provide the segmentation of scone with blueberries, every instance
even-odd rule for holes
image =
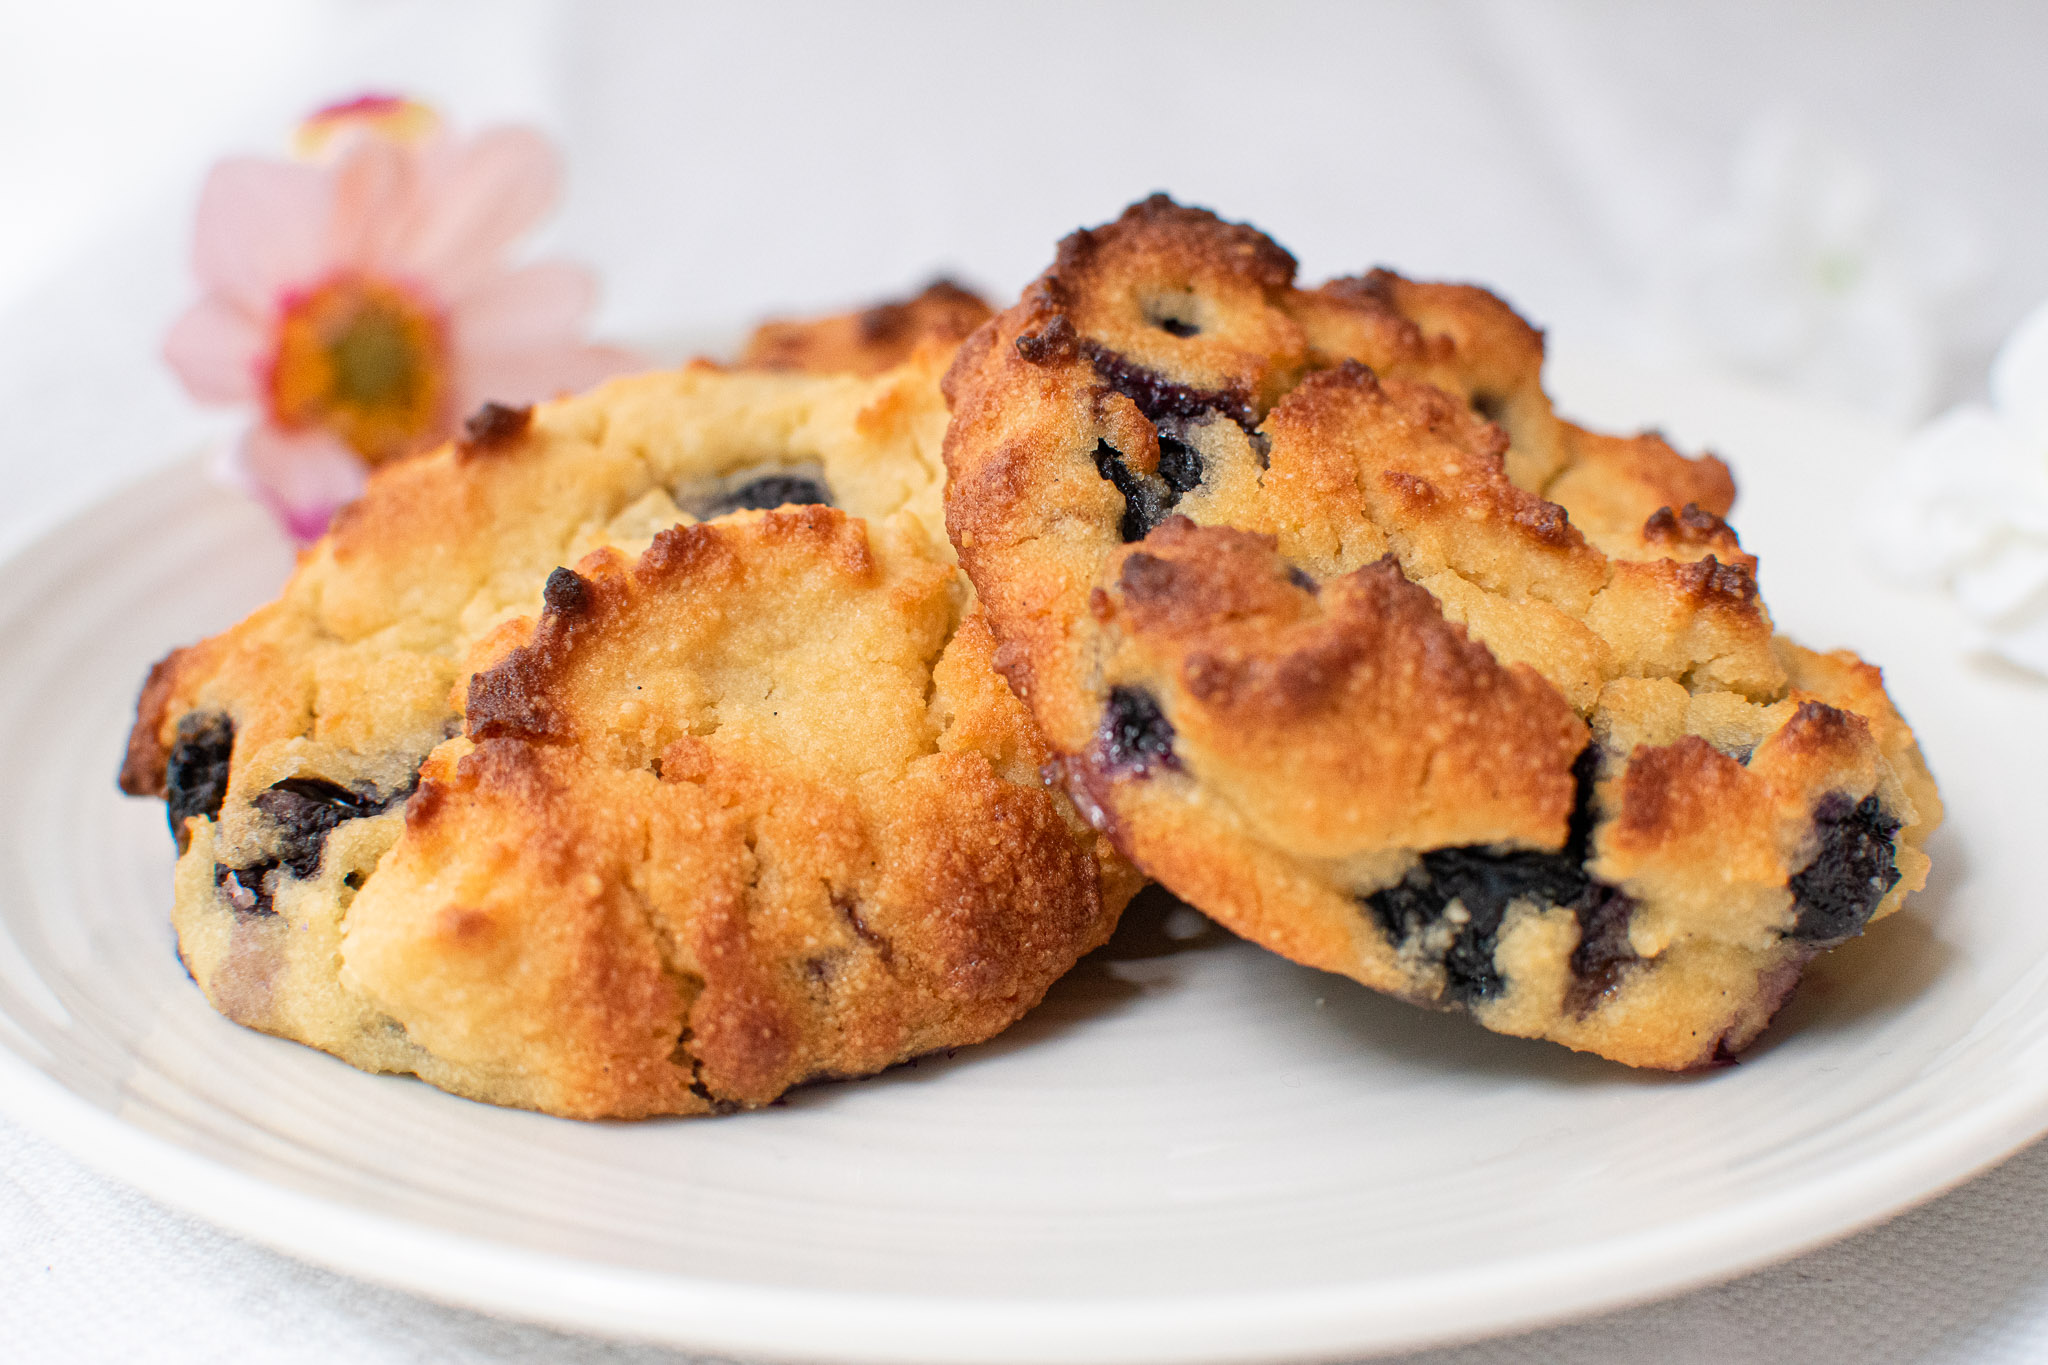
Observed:
[[[167,657],[145,685],[122,779],[130,793],[163,795],[180,848],[174,916],[182,955],[201,991],[229,1019],[319,1047],[369,1071],[410,1072],[459,1095],[578,1117],[698,1113],[764,1104],[806,1078],[866,1075],[917,1054],[985,1039],[1020,1017],[1073,961],[1107,937],[1137,880],[1040,775],[1049,754],[991,664],[993,643],[939,528],[942,346],[873,379],[691,368],[630,378],[534,410],[485,409],[452,448],[386,468],[302,560],[280,598],[225,633]]]
[[[1718,460],[1685,458],[1655,436],[1606,437],[1558,419],[1541,387],[1542,337],[1482,289],[1413,282],[1383,271],[1303,289],[1290,256],[1262,233],[1155,196],[1105,227],[1073,234],[1021,300],[963,346],[949,374],[948,527],[997,635],[997,664],[1034,714],[1076,801],[1144,872],[1236,932],[1293,958],[1422,1003],[1466,1010],[1489,1029],[1556,1041],[1637,1066],[1686,1069],[1727,1057],[1755,1038],[1813,956],[1893,911],[1928,875],[1923,844],[1942,810],[1933,782],[1876,669],[1845,652],[1813,653],[1775,633],[1757,589],[1757,567],[1725,522],[1735,489]]]

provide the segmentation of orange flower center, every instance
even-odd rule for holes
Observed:
[[[407,290],[388,282],[360,276],[339,277],[289,301],[282,316],[270,384],[273,414],[279,425],[289,430],[324,429],[346,443],[373,466],[425,448],[438,435],[448,397],[448,357],[441,319]]]

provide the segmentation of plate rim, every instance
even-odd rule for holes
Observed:
[[[1037,1365],[1044,1361],[1110,1365],[1229,1365],[1323,1359],[1452,1345],[1580,1320],[1683,1293],[1791,1259],[1915,1208],[1996,1165],[2048,1130],[2048,1067],[2033,1094],[2015,1089],[1856,1167],[1807,1184],[1764,1211],[1746,1205],[1570,1251],[1493,1264],[1480,1282],[1461,1272],[1305,1290],[1260,1291],[1193,1301],[1154,1295],[1108,1301],[1036,1296],[989,1298],[792,1289],[598,1265],[427,1226],[265,1180],[180,1146],[102,1110],[0,1043],[0,1111],[95,1170],[169,1207],[301,1261],[434,1301],[560,1329],[772,1361],[844,1361],[861,1365]],[[1444,1316],[1451,1306],[1467,1312],[1454,1326]],[[1390,1299],[1410,1299],[1389,1318]],[[1627,1279],[1600,1273],[1627,1266]]]
[[[985,1297],[802,1289],[608,1266],[422,1224],[249,1173],[130,1122],[64,1085],[0,1034],[0,1111],[91,1168],[171,1208],[301,1261],[431,1300],[563,1329],[753,1358],[909,1365],[956,1361],[998,1365],[1057,1360],[1117,1365],[1289,1361],[1442,1346],[1581,1320],[1736,1277],[1828,1244],[1923,1204],[2004,1160],[2048,1131],[2048,1050],[2015,1058],[2027,1080],[1951,1115],[1905,1142],[1777,1196],[1768,1207],[1748,1203],[1552,1254],[1531,1254],[1471,1271],[1186,1299],[1157,1295],[1096,1299],[1050,1296]],[[32,558],[65,539],[74,525],[165,483],[197,477],[198,456],[141,470],[6,547],[5,563]],[[1575,350],[1551,360],[1627,374],[1657,373],[1778,407],[1812,410],[1813,404],[1725,378],[1658,371],[1624,359]],[[2012,982],[2008,997],[2042,972]]]

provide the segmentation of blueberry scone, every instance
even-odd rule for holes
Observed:
[[[949,352],[992,316],[993,310],[978,296],[947,279],[939,279],[911,298],[877,304],[854,312],[817,318],[769,320],[757,326],[744,345],[739,363],[747,368],[829,374],[874,375],[908,361],[921,345],[943,347]]]
[[[640,376],[533,410],[484,409],[453,448],[386,468],[302,560],[280,598],[225,633],[169,656],[147,680],[121,781],[128,792],[164,796],[179,845],[174,916],[183,960],[211,1003],[233,1020],[322,1048],[366,1070],[410,1072],[457,1094],[576,1117],[694,1113],[763,1104],[805,1078],[868,1074],[913,1055],[988,1038],[1025,1012],[1076,958],[1106,938],[1136,879],[1040,776],[1049,755],[992,665],[993,642],[938,526],[943,405],[930,359],[871,379],[689,370]]]
[[[1923,842],[1941,816],[1933,781],[1874,669],[1847,653],[1817,654],[1774,634],[1749,557],[1725,522],[1735,489],[1718,460],[1684,458],[1656,436],[1606,437],[1558,419],[1541,389],[1542,337],[1488,292],[1377,273],[1300,289],[1290,255],[1256,230],[1154,197],[1103,228],[1072,234],[1022,300],[964,346],[949,374],[948,527],[995,629],[998,666],[1033,710],[1074,798],[1144,872],[1239,933],[1293,958],[1422,1003],[1466,1010],[1489,1029],[1556,1041],[1638,1066],[1686,1069],[1728,1056],[1756,1037],[1813,956],[1895,910],[1928,874]]]

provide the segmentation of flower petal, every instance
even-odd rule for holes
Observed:
[[[416,275],[454,296],[465,292],[494,267],[505,248],[532,227],[555,201],[560,183],[559,159],[547,139],[534,129],[519,127],[492,128],[434,158],[402,263]]]
[[[2048,450],[2048,303],[2043,303],[2024,318],[2001,348],[1993,362],[1989,378],[1992,401],[2002,416],[2028,433],[2042,449]]]
[[[514,406],[547,400],[582,391],[611,376],[644,368],[644,359],[631,352],[612,347],[565,345],[516,350],[494,351],[460,358],[458,413],[467,414],[486,401]]]
[[[260,372],[270,340],[263,326],[247,312],[217,296],[208,296],[188,310],[173,326],[164,343],[164,358],[194,397],[204,402],[229,403],[245,401],[256,396],[263,387]]]
[[[259,317],[268,314],[280,289],[325,273],[333,192],[331,176],[317,167],[239,157],[221,162],[211,171],[200,194],[192,264],[203,286]]]
[[[380,275],[402,260],[405,242],[416,220],[421,186],[418,155],[409,148],[373,135],[352,139],[334,166],[335,185],[334,204],[328,251],[333,263]]]
[[[549,262],[487,276],[456,303],[452,319],[459,349],[478,352],[517,350],[574,343],[580,340],[583,323],[596,299],[596,283],[587,271],[567,263]]]
[[[303,543],[319,538],[335,511],[361,494],[368,476],[363,462],[341,442],[322,432],[290,433],[263,422],[252,428],[228,461],[227,476],[269,506],[291,536]]]

